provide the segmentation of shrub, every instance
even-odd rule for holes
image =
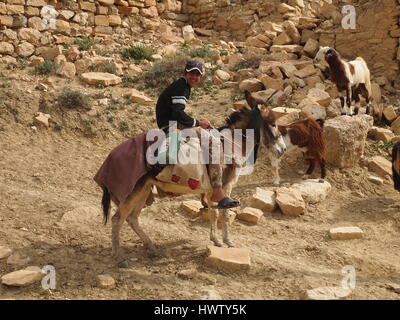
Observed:
[[[144,82],[147,87],[159,88],[160,91],[170,84],[173,80],[178,79],[183,73],[187,60],[187,58],[181,57],[177,57],[164,61],[156,63],[147,73],[145,73],[143,78]]]
[[[48,75],[54,73],[56,69],[56,64],[52,61],[47,60],[43,61],[37,65],[36,65],[34,69],[34,73],[40,75]]]
[[[129,129],[129,127],[126,121],[121,121],[119,125],[120,132],[121,131],[128,131]]]
[[[122,79],[123,87],[127,87],[132,88],[134,83],[138,82],[139,78],[138,76],[130,76],[132,77],[127,76],[123,76]]]
[[[150,60],[152,55],[156,53],[156,51],[154,48],[146,46],[140,44],[138,45],[131,45],[130,47],[123,49],[121,53],[122,57],[126,59],[130,59],[132,58],[136,60]]]
[[[202,58],[206,60],[210,59],[211,55],[211,51],[210,51],[209,47],[205,46],[203,47],[195,47],[193,48],[183,47],[182,50],[186,55],[192,58],[196,58],[197,57]]]
[[[377,142],[372,144],[371,146],[374,150],[379,151],[377,150],[382,150],[386,152],[388,152],[393,147],[393,143],[391,142],[387,142],[379,141]]]
[[[89,97],[78,90],[74,90],[68,87],[64,87],[62,92],[58,97],[58,101],[61,107],[63,107],[69,109],[84,109],[88,110],[91,109],[89,102]]]
[[[79,50],[84,51],[88,50],[89,49],[96,43],[95,40],[87,38],[83,39],[75,39],[73,42],[74,45],[78,45],[79,46]]]
[[[117,72],[117,70],[115,66],[111,64],[107,63],[97,63],[90,65],[88,69],[90,70],[88,71],[99,72],[103,72],[107,73],[116,74]]]

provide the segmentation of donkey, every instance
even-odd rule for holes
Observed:
[[[359,94],[361,94],[365,99],[367,103],[366,113],[369,114],[370,110],[370,102],[372,90],[371,87],[370,72],[364,59],[359,57],[352,61],[347,62],[341,58],[339,53],[335,49],[328,47],[321,47],[316,55],[314,59],[317,61],[325,60],[329,66],[331,80],[335,83],[338,90],[341,94],[340,98],[342,110],[342,116],[348,113],[347,108],[349,109],[349,116],[353,115],[351,102],[355,100],[356,104],[354,114],[358,114],[359,110]],[[345,90],[347,107],[345,105],[345,99],[342,94]]]
[[[297,148],[301,148],[304,152],[305,159],[309,161],[309,167],[305,174],[304,178],[306,178],[313,173],[317,162],[320,165],[321,173],[321,178],[324,179],[326,175],[325,163],[326,141],[323,131],[323,127],[324,121],[320,119],[316,120],[309,118],[297,121],[287,125],[275,125],[276,120],[273,112],[270,112],[267,118],[269,123],[273,123],[273,127],[277,128],[284,140],[286,148],[286,153]],[[279,170],[280,166],[281,156],[267,148],[268,156],[270,160],[274,175],[273,181],[273,185],[279,186],[280,182]],[[249,105],[254,108],[258,105],[263,104],[263,101],[254,98],[250,96],[248,100]],[[265,136],[264,140],[272,139],[274,137],[270,134]]]
[[[103,190],[102,204],[104,219],[106,223],[110,212],[110,202],[113,201],[117,207],[116,212],[112,218],[112,254],[117,261],[119,267],[128,267],[127,261],[123,257],[121,253],[119,236],[121,228],[124,222],[127,221],[133,230],[140,238],[149,252],[151,256],[157,255],[156,247],[139,225],[139,216],[144,206],[152,204],[152,187],[155,186],[166,193],[185,194],[198,194],[205,193],[209,204],[211,204],[211,199],[212,189],[192,189],[187,186],[160,181],[156,179],[156,173],[150,171],[143,176],[135,185],[132,191],[122,203],[110,192],[106,186],[102,186]],[[264,105],[256,105],[252,103],[252,97],[250,93],[246,92],[246,98],[250,108],[244,107],[239,110],[232,113],[226,120],[226,125],[219,129],[240,130],[242,139],[246,139],[247,129],[253,129],[257,138],[257,132],[259,127],[259,135],[264,139],[259,139],[256,144],[262,143],[267,148],[278,158],[286,149],[282,136],[275,124],[271,122],[272,118],[272,113],[270,108]],[[226,195],[229,197],[233,187],[237,182],[240,170],[236,170],[238,166],[234,163],[228,164],[223,168],[223,188]],[[217,226],[218,210],[211,210],[211,206],[207,208],[210,218],[210,239],[217,246],[222,246],[216,235]],[[224,218],[222,226],[223,242],[230,247],[234,247],[236,245],[231,241],[228,226],[228,210],[224,210]],[[246,156],[248,150],[242,150],[242,156]]]
[[[398,191],[400,191],[400,142],[396,142],[393,146],[392,151],[392,172],[394,185],[394,189]]]

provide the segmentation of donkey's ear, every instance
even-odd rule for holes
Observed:
[[[271,108],[263,104],[259,104],[258,107],[258,108],[260,111],[263,117],[267,117],[269,114],[271,110]]]
[[[256,108],[258,104],[256,100],[247,89],[245,92],[245,97],[248,104],[251,109],[252,109]]]

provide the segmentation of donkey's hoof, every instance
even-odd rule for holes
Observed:
[[[302,179],[304,180],[308,180],[310,177],[310,175],[306,174],[304,175],[303,175]]]
[[[344,112],[341,112],[342,117],[344,115],[348,115]]]
[[[148,249],[147,254],[149,258],[157,258],[161,256],[161,254],[158,250],[153,248],[154,249]]]
[[[279,186],[280,185],[280,181],[273,181],[272,184],[274,186]]]
[[[225,241],[225,244],[230,248],[236,248],[237,246],[234,242],[230,241]]]
[[[220,241],[216,240],[213,240],[214,245],[218,247],[223,247],[223,245]]]
[[[326,181],[322,178],[321,178],[317,181],[320,183],[324,183]]]
[[[129,268],[128,262],[125,260],[118,263],[118,268]]]

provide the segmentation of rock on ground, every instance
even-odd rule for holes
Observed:
[[[108,289],[114,288],[116,284],[115,280],[109,275],[98,275],[97,277],[98,283],[101,288]]]
[[[258,187],[257,187],[255,192],[249,200],[248,202],[250,207],[271,212],[275,210],[276,206],[275,192],[270,190],[265,190]]]
[[[242,210],[241,209],[237,215],[237,217],[240,221],[241,220],[256,224],[260,220],[263,215],[263,211],[259,209],[248,207],[247,207]]]
[[[381,156],[375,156],[368,160],[368,168],[372,171],[376,173],[380,176],[384,178],[387,176],[392,176],[392,165],[391,161],[388,160]]]
[[[89,72],[87,73],[83,73],[81,76],[82,80],[87,83],[96,85],[97,84],[101,84],[105,86],[114,85],[116,85],[122,82],[121,78],[115,75],[110,73],[93,72]]]
[[[312,289],[306,291],[306,298],[310,300],[334,300],[343,299],[347,297],[352,293],[351,289],[339,287],[321,287],[319,288]]]
[[[41,280],[43,276],[43,274],[40,269],[41,268],[37,268],[38,270],[31,269],[29,270],[27,269],[15,271],[2,276],[1,280],[2,284],[9,286],[15,286],[19,287],[28,286],[37,282]]]
[[[150,105],[155,103],[155,101],[151,99],[146,96],[141,92],[135,89],[132,89],[131,91],[130,100],[133,102],[139,103],[147,105]]]
[[[304,213],[306,206],[299,190],[282,187],[277,190],[276,201],[281,210],[283,214],[291,216],[298,216]]]
[[[225,248],[209,245],[207,247],[208,255],[205,260],[205,264],[212,266],[220,267],[225,269],[236,270],[249,270],[251,265],[250,260],[250,250],[245,248]]]
[[[332,239],[337,240],[359,239],[363,237],[363,232],[360,228],[356,227],[339,227],[337,228],[333,228],[329,230],[329,235]]]
[[[300,182],[302,183],[293,184],[291,188],[299,191],[304,200],[308,203],[315,204],[325,200],[329,193],[331,189],[331,184],[327,181],[321,180],[322,182],[318,179],[310,179]]]
[[[187,270],[182,270],[177,273],[177,276],[182,279],[186,280],[195,278],[199,276],[199,274],[196,269],[185,269]]]
[[[0,247],[0,261],[1,259],[5,259],[7,258],[12,254],[12,250],[8,248],[1,246]]]
[[[194,216],[199,216],[201,213],[200,209],[204,207],[203,206],[200,201],[196,200],[189,200],[181,203],[181,208]]]
[[[7,260],[7,264],[15,265],[19,265],[21,266],[25,265],[29,263],[31,259],[29,257],[21,255],[22,254],[17,253],[13,253],[13,254],[9,256]]]

